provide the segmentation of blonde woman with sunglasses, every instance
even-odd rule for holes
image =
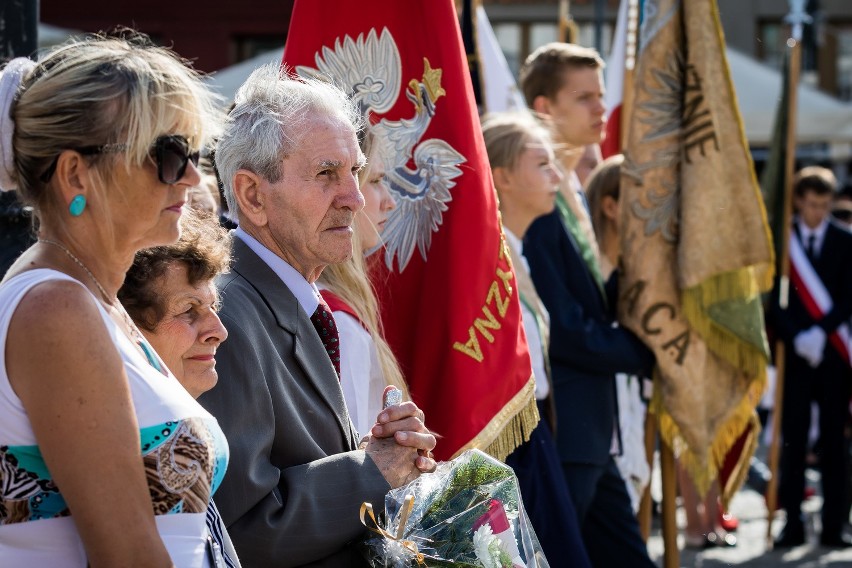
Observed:
[[[38,240],[11,268],[0,286],[0,546],[1,563],[16,566],[213,566],[205,519],[208,503],[226,469],[228,449],[217,422],[184,390],[134,324],[116,296],[137,250],[176,241],[187,189],[199,183],[198,152],[217,123],[214,102],[198,78],[171,51],[153,46],[145,37],[130,34],[126,39],[98,37],[73,41],[46,54],[37,65],[22,59],[13,60],[0,74],[0,187],[15,190],[35,209]]]

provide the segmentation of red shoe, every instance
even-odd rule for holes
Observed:
[[[721,527],[727,532],[733,532],[737,530],[739,522],[737,518],[731,514],[725,512],[722,508],[720,503],[718,510],[718,522]]]

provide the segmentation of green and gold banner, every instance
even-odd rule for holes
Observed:
[[[702,492],[719,474],[724,497],[729,498],[741,482],[756,443],[758,426],[753,412],[764,387],[768,351],[760,294],[772,286],[773,252],[766,217],[744,133],[725,55],[725,47],[715,0],[645,0],[634,98],[622,176],[622,275],[619,319],[654,350],[658,362],[652,408],[659,416],[662,437],[686,467]]]

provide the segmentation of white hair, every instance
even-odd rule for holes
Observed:
[[[215,161],[223,185],[230,216],[235,219],[238,212],[233,186],[234,176],[239,169],[248,170],[273,183],[281,178],[281,161],[293,153],[303,138],[310,134],[305,125],[317,114],[338,117],[351,125],[356,133],[361,130],[364,120],[356,104],[344,91],[332,84],[317,79],[297,77],[274,62],[255,70],[237,92],[234,106],[229,115],[230,119],[216,148]]]

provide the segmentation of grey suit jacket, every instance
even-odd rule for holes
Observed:
[[[216,281],[223,302],[220,316],[230,335],[217,352],[218,385],[198,399],[218,420],[231,446],[229,467],[215,499],[244,567],[335,566],[364,566],[364,561],[348,543],[362,536],[365,530],[358,517],[361,503],[367,500],[382,509],[384,496],[390,488],[373,461],[362,451],[356,450],[358,440],[348,415],[339,382],[329,358],[309,318],[287,286],[244,242],[235,238],[233,270]]]

